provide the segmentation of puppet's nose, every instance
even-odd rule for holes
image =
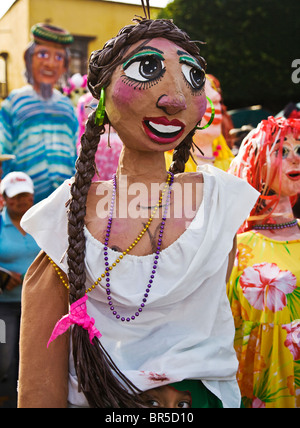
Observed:
[[[183,94],[170,95],[164,94],[158,99],[157,103],[157,107],[161,109],[166,113],[169,115],[174,115],[178,113],[183,110],[186,110],[187,108],[186,100]]]

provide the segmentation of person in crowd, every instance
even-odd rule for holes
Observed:
[[[150,20],[149,2],[143,3],[146,16],[125,27],[101,49],[92,53],[89,63],[88,88],[99,103],[97,109],[90,114],[81,141],[81,148],[74,179],[68,180],[50,197],[31,209],[22,220],[22,225],[36,240],[43,251],[29,270],[24,290],[21,329],[21,356],[19,390],[19,407],[144,407],[141,392],[166,386],[187,380],[193,384],[192,399],[196,407],[205,407],[210,395],[210,407],[240,407],[241,397],[236,379],[237,361],[233,346],[234,326],[226,291],[226,285],[235,252],[235,234],[256,201],[259,193],[242,180],[213,167],[205,166],[196,173],[182,173],[189,155],[194,133],[206,110],[205,79],[205,63],[196,44],[170,20]],[[95,155],[101,135],[109,123],[116,130],[124,145],[116,174],[112,180],[93,183]],[[170,170],[166,170],[164,151],[175,149]],[[180,204],[183,210],[180,216],[175,212]],[[72,324],[72,340],[66,333]]]
[[[100,139],[95,157],[96,172],[92,181],[105,180],[110,180],[117,169],[120,155],[122,150],[123,144],[119,136],[111,126],[107,125],[104,133]],[[92,109],[97,108],[98,102],[89,92],[83,95],[79,98],[76,110],[79,123],[79,134],[76,146],[78,155],[79,155],[81,148],[81,138],[85,129],[85,124]]]
[[[166,385],[158,388],[154,388],[143,393],[140,397],[144,400],[146,408],[182,408],[180,409],[188,408],[192,408],[192,396],[189,390],[183,391],[177,389],[173,386]],[[184,383],[183,381],[180,386]]]
[[[293,204],[300,190],[300,120],[269,117],[248,134],[228,172],[242,178],[261,193],[258,201],[238,234],[237,255],[228,286],[228,293],[236,326],[235,347],[239,361],[238,379],[245,407],[257,408],[300,408],[300,265],[299,261],[300,249],[300,238],[299,221],[294,217]]]
[[[16,399],[18,363],[19,325],[20,325],[21,303],[21,297],[23,278],[28,268],[39,253],[40,249],[33,238],[29,234],[24,231],[20,225],[21,218],[33,204],[34,192],[33,182],[27,174],[20,172],[13,172],[5,176],[0,185],[0,189],[5,201],[5,206],[0,215],[0,272],[1,276],[0,303],[0,319],[5,323],[6,333],[6,342],[0,345],[0,394],[9,397],[8,401],[11,407],[13,402],[15,408],[17,404]],[[9,405],[4,402],[3,405]]]
[[[0,152],[0,183],[3,174],[2,163],[5,161],[14,159],[15,157],[14,155],[10,155],[2,154]],[[4,200],[2,195],[0,193],[0,210],[1,212],[4,206]]]
[[[214,395],[212,393],[208,393],[205,402],[201,396],[200,402],[197,403],[198,395],[195,391],[196,386],[194,381],[188,380],[174,383],[174,384],[150,389],[141,394],[141,397],[144,402],[146,407],[151,408],[179,408],[184,409],[202,407],[200,408],[222,407],[219,402],[219,406],[216,406]]]
[[[24,54],[26,66],[26,77],[29,84],[19,89],[13,90],[3,102],[0,112],[0,152],[16,155],[15,160],[8,162],[4,165],[4,175],[12,171],[22,171],[28,174],[33,180],[35,189],[35,203],[48,196],[68,178],[74,174],[74,166],[76,158],[76,142],[78,127],[78,123],[74,109],[69,99],[61,94],[55,87],[59,80],[67,71],[70,54],[67,47],[73,42],[73,36],[65,30],[48,24],[36,24],[31,29],[33,40],[29,45]]]

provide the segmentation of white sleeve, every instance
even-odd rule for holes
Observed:
[[[218,168],[208,165],[198,166],[197,171],[204,173],[204,180],[206,175],[209,175],[214,180],[214,184],[212,194],[212,198],[214,206],[211,207],[212,211],[216,214],[215,220],[225,228],[233,234],[235,234],[244,221],[247,219],[260,194],[257,190],[252,187],[247,181],[241,179]],[[217,230],[219,225],[214,225]]]
[[[21,221],[21,227],[34,238],[39,246],[64,272],[67,272],[67,266],[65,254],[68,247],[68,223],[66,202],[70,199],[70,187],[74,179],[70,179],[65,181],[62,185],[47,198],[35,205],[29,210],[26,212]]]
[[[207,195],[204,194],[204,198],[207,203],[205,228],[206,232],[203,238],[203,246],[213,260],[212,266],[216,269],[224,262],[224,257],[227,257],[232,248],[234,237],[240,227],[247,218],[250,212],[259,196],[259,192],[257,191],[245,181],[219,169],[209,165],[199,166],[198,171],[203,173],[204,181],[206,180],[208,185],[203,188],[207,190]]]

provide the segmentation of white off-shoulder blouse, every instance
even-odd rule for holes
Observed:
[[[245,182],[214,167],[206,165],[199,167],[204,179],[203,200],[192,222],[182,235],[167,248],[161,251],[159,264],[147,303],[141,315],[131,322],[123,322],[114,317],[108,305],[105,285],[97,286],[88,296],[88,314],[95,319],[95,325],[102,335],[102,343],[119,369],[140,389],[144,390],[187,379],[198,379],[222,401],[224,407],[239,407],[241,402],[240,392],[236,379],[238,364],[233,346],[235,330],[230,306],[227,298],[225,281],[228,262],[228,255],[231,250],[234,236],[259,196],[258,192]],[[67,181],[47,199],[35,206],[23,216],[22,227],[33,236],[38,244],[63,271],[67,272],[66,250],[68,246],[67,227],[67,209],[64,205],[70,196],[71,179]],[[117,312],[126,317],[135,313],[140,306],[153,266],[154,255],[136,256],[128,254],[110,274],[112,299]],[[93,237],[85,227],[87,288],[105,271],[103,252],[105,246]],[[85,396],[79,392],[71,351],[69,374],[69,402],[76,406],[88,407]],[[116,260],[116,252],[108,248],[109,264]]]

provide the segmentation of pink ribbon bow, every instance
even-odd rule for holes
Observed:
[[[94,325],[95,320],[87,314],[86,302],[88,298],[86,295],[74,303],[70,307],[70,313],[62,317],[56,324],[47,345],[47,349],[51,342],[55,340],[59,335],[61,335],[67,331],[71,325],[78,325],[87,330],[89,334],[89,338],[92,345],[92,341],[95,336],[99,338],[103,335],[99,332]]]

